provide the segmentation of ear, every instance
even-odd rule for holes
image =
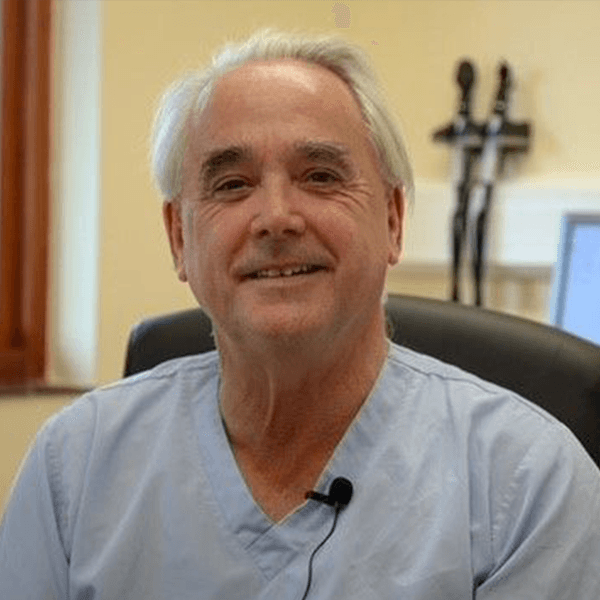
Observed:
[[[177,273],[179,280],[183,282],[187,281],[187,275],[185,270],[184,251],[184,242],[181,211],[181,201],[178,199],[163,202],[163,220],[169,241],[175,269]]]
[[[388,217],[388,224],[389,248],[388,263],[392,266],[398,263],[402,255],[403,248],[402,247],[404,236],[406,205],[406,200],[403,186],[395,186],[389,190],[387,207]]]

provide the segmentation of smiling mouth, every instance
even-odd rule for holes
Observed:
[[[302,266],[279,269],[267,269],[259,270],[249,274],[246,278],[250,279],[267,279],[291,277],[310,274],[323,270],[325,270],[325,267],[317,265],[300,265]]]

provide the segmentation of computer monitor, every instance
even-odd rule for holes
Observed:
[[[558,327],[600,345],[600,213],[590,214],[575,213],[563,215],[559,247],[552,293],[551,314],[551,323]]]

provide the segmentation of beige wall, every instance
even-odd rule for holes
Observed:
[[[478,119],[487,114],[498,61],[504,57],[515,68],[516,82],[511,115],[515,119],[530,119],[534,125],[534,142],[530,154],[510,171],[512,181],[578,180],[600,189],[600,119],[596,116],[600,100],[600,37],[596,34],[600,16],[600,2],[568,0],[497,1],[487,0],[346,1],[351,10],[351,27],[337,29],[331,1],[211,1],[114,0],[99,2],[101,80],[99,277],[97,303],[89,312],[97,315],[97,382],[106,382],[121,376],[126,338],[133,323],[149,314],[165,312],[195,304],[191,295],[173,274],[160,216],[160,202],[150,180],[147,143],[156,97],[175,76],[204,62],[215,47],[227,38],[243,36],[261,25],[340,33],[368,49],[388,90],[391,103],[399,113],[413,155],[417,182],[446,182],[449,176],[449,152],[430,141],[431,132],[452,117],[456,103],[455,64],[462,57],[471,57],[479,68],[475,110]],[[26,448],[42,421],[70,399],[0,399],[0,502]],[[491,275],[490,306],[543,320],[547,310],[549,272],[542,269],[538,274],[508,275],[500,270]],[[390,275],[390,290],[446,298],[448,286],[445,268],[409,265]],[[65,199],[59,193],[55,199],[55,210],[60,213]],[[68,77],[65,56],[56,76]],[[434,240],[446,226],[445,222],[429,233]],[[83,133],[61,131],[63,137],[76,139]],[[57,0],[58,13],[68,0]],[[70,164],[61,165],[68,177]],[[60,311],[65,305],[54,297]],[[96,18],[92,10],[85,18]],[[63,261],[54,268],[64,269]]]
[[[151,183],[147,166],[147,140],[156,97],[175,76],[206,61],[213,48],[227,38],[244,36],[260,25],[339,32],[368,49],[389,91],[391,103],[399,111],[414,159],[417,180],[447,181],[449,152],[430,141],[431,132],[451,118],[456,103],[455,64],[460,57],[472,57],[480,71],[476,95],[476,114],[480,119],[488,112],[499,60],[505,58],[515,67],[516,85],[511,116],[515,119],[532,119],[536,130],[532,152],[513,169],[513,179],[541,179],[600,178],[600,121],[595,114],[600,102],[600,39],[595,28],[600,19],[600,3],[552,0],[514,1],[350,1],[351,27],[337,30],[331,2],[309,1],[294,2],[117,0],[103,3],[102,162],[102,204],[99,353],[99,380],[104,381],[120,376],[123,349],[130,325],[145,315],[194,304],[191,295],[174,277],[160,217],[159,201]]]

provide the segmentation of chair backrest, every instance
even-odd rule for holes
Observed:
[[[575,434],[595,461],[600,465],[600,347],[558,329],[500,313],[444,301],[405,296],[391,295],[386,304],[392,339],[396,343],[435,357],[516,392],[540,406],[566,424]],[[125,370],[126,376],[148,369],[168,359],[209,351],[215,349],[210,320],[199,308],[144,320],[133,328],[128,345]]]

